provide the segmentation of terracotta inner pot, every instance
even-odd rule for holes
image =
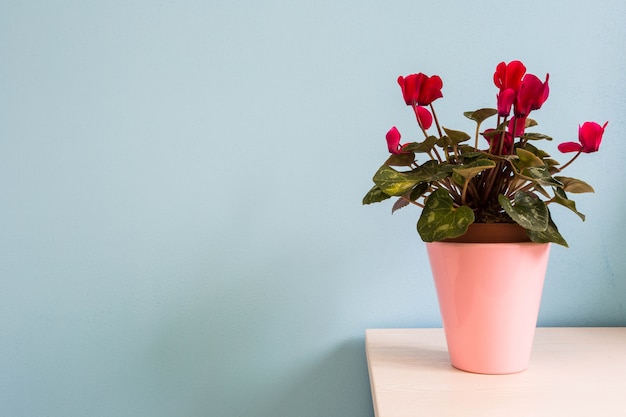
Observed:
[[[467,243],[503,243],[532,242],[525,229],[517,224],[511,223],[472,223],[469,227],[467,232],[463,236],[443,240],[444,242]]]

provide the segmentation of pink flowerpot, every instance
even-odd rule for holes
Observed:
[[[486,374],[506,374],[520,372],[528,368],[549,254],[550,245],[529,242],[515,243],[466,243],[434,242],[426,244],[439,302],[450,358],[453,366],[464,371]]]

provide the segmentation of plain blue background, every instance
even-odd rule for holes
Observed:
[[[395,124],[408,140],[418,134],[411,111],[405,106],[395,77],[421,71],[443,77],[445,98],[435,103],[443,124],[462,131],[474,128],[461,112],[494,105],[496,91],[491,78],[497,62],[520,59],[540,78],[550,72],[551,97],[535,116],[540,131],[556,138],[546,149],[565,162],[555,149],[558,142],[576,140],[579,122],[610,120],[600,153],[582,156],[567,174],[587,180],[597,191],[575,199],[587,222],[558,207],[552,211],[571,248],[553,247],[539,321],[542,326],[626,325],[625,196],[623,162],[626,98],[626,4],[622,1],[363,1],[325,0],[315,1],[0,1],[0,415],[15,417],[152,417],[169,416],[252,417],[373,416],[363,343],[365,328],[441,326],[425,250],[414,228],[419,212],[411,207],[390,216],[391,203],[361,207],[361,198],[371,186],[371,176],[387,156],[384,134]]]

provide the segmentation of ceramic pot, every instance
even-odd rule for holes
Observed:
[[[530,242],[478,243],[434,242],[426,244],[436,289],[451,362],[454,367],[465,371],[486,374],[506,374],[520,372],[528,368],[549,254],[550,245]]]

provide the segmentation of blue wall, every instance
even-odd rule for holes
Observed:
[[[555,209],[555,217],[571,248],[553,247],[539,323],[545,326],[626,325],[626,278],[623,151],[626,107],[625,75],[626,5],[623,1],[528,1],[512,6],[500,1],[364,1],[322,0],[314,2],[246,1],[4,1],[0,5],[0,415],[15,417],[138,417],[183,416],[250,417],[373,416],[363,345],[365,328],[439,326],[440,320],[424,248],[414,229],[418,211],[408,208],[390,216],[390,204],[361,207],[372,174],[386,156],[384,134],[394,124],[409,136],[416,128],[395,81],[398,75],[421,71],[443,77],[445,98],[437,103],[440,118],[453,129],[472,129],[460,113],[493,104],[496,92],[491,80],[496,63],[520,58],[536,75],[550,72],[551,96],[536,117],[543,132],[560,141],[576,140],[578,123],[610,121],[600,153],[582,156],[568,173],[594,184],[597,194],[578,197],[578,208],[589,216],[585,223],[566,210]]]

